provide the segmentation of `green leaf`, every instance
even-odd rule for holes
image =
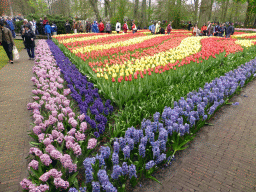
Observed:
[[[146,177],[149,178],[155,181],[161,185],[163,184],[154,177],[150,175],[151,176]]]

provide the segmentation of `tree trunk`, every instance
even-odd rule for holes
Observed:
[[[174,27],[177,28],[180,26],[180,22],[181,16],[180,18],[181,8],[181,0],[177,0],[176,12],[175,12],[173,24]]]
[[[201,27],[202,27],[203,24],[206,24],[209,19],[210,11],[211,13],[212,7],[211,0],[203,0],[201,1],[200,12],[198,26]]]
[[[146,25],[146,0],[143,0],[142,3],[142,8],[141,17],[142,21],[140,22],[141,24],[141,28],[144,28]]]
[[[199,0],[195,0],[195,10],[194,14],[195,12],[194,17],[194,22],[197,23],[198,15],[197,17],[198,13],[198,6]]]
[[[98,0],[89,0],[89,1],[93,8],[93,10],[95,14],[97,20],[98,20],[99,22],[100,18],[98,7]]]
[[[249,26],[249,25],[251,18],[253,10],[253,6],[254,8],[253,3],[253,2],[249,0],[247,0],[248,4],[247,10],[246,13],[246,17],[244,22],[244,26],[247,26],[245,27]]]
[[[138,16],[138,10],[139,4],[139,0],[135,0],[134,9],[134,20],[136,20],[137,22]]]
[[[223,17],[223,21],[225,22],[226,20],[227,12],[229,1],[230,0],[226,0],[225,5]]]
[[[214,0],[211,0],[210,8],[209,13],[208,20],[211,21],[212,11],[212,7]]]

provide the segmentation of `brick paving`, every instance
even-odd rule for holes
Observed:
[[[33,84],[30,80],[32,76],[32,67],[34,62],[30,60],[25,49],[20,52],[20,60],[15,62],[13,64],[8,64],[0,70],[0,115],[1,119],[0,130],[0,192],[12,192],[23,191],[19,185],[20,181],[27,176],[27,162],[26,158],[28,154],[30,137],[29,137],[27,131],[31,130],[30,124],[32,121],[31,114],[26,107],[27,103],[32,101],[31,97],[32,93],[31,92]]]
[[[232,98],[230,102],[239,102],[239,106],[228,105],[223,107],[217,112],[209,123],[214,124],[213,126],[205,126],[201,128],[194,140],[189,145],[187,149],[177,154],[175,162],[169,167],[161,170],[153,175],[163,184],[161,185],[148,179],[140,183],[133,191],[136,192],[170,192],[174,191],[191,192],[197,191],[201,192],[211,192],[220,191],[226,192],[230,191],[239,192],[256,192],[256,103],[256,81],[254,80],[245,87],[240,94]]]

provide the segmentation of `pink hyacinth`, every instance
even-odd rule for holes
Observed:
[[[76,144],[73,144],[72,148],[74,152],[74,153],[76,156],[80,156],[81,154],[81,148],[79,144],[78,143],[74,143]]]
[[[33,96],[34,101],[35,100],[39,100],[40,98],[37,96]]]
[[[64,179],[59,178],[55,178],[54,180],[54,184],[56,188],[60,188],[67,189],[69,186],[69,182],[67,181],[62,180]]]
[[[81,132],[85,132],[85,131],[87,128],[87,123],[86,122],[82,122],[80,125],[80,130]]]
[[[41,161],[44,165],[49,166],[52,162],[52,161],[49,155],[48,154],[44,154],[40,156]]]
[[[44,145],[47,146],[51,144],[51,142],[52,142],[50,138],[47,138],[43,140]]]
[[[64,138],[66,142],[71,141],[73,144],[75,142],[75,138],[72,136],[65,136]]]
[[[42,130],[41,126],[36,126],[33,128],[33,132],[37,135],[41,134]]]
[[[65,100],[63,103],[64,106],[67,107],[69,106],[70,102],[70,100]]]
[[[66,96],[71,93],[71,90],[69,89],[64,89],[63,94],[65,96]]]
[[[53,117],[57,117],[58,113],[55,109],[53,112],[52,110],[52,115]]]
[[[41,183],[39,187],[38,185],[38,189],[42,192],[46,192],[45,191],[49,190],[49,186],[45,184],[44,185],[42,184]]]
[[[67,109],[65,108],[63,108],[61,109],[63,114],[66,116],[67,114]]]
[[[76,132],[76,129],[74,128],[72,128],[67,134],[71,136],[74,136]]]
[[[60,171],[55,170],[57,169],[51,169],[50,171],[49,169],[49,174],[54,178],[60,178],[62,176],[62,172]]]
[[[38,161],[34,160],[33,160],[28,164],[28,168],[29,170],[31,166],[34,170],[36,170],[38,169],[38,163],[39,165]]]
[[[30,152],[28,153],[33,154],[34,154],[39,157],[43,154],[42,151],[37,148],[32,147],[31,149],[30,147]]]
[[[52,150],[55,150],[55,147],[51,144],[50,144],[45,148],[46,152],[50,154]]]
[[[29,188],[27,187],[33,183],[29,180],[25,178],[26,179],[23,179],[20,183],[20,184],[22,188],[28,190]]]
[[[49,172],[48,172],[44,173],[44,174],[40,176],[39,180],[44,181],[42,182],[46,182],[49,178],[50,176]]]
[[[98,141],[94,138],[90,138],[92,139],[89,139],[87,149],[92,149],[96,146],[97,142]]]
[[[44,140],[44,135],[46,134],[42,133],[38,135],[38,139],[40,143],[41,142]]]
[[[80,132],[76,132],[78,133],[75,133],[76,140],[79,141],[85,140],[85,136],[82,132],[82,135]]]
[[[71,126],[75,128],[76,128],[76,127],[78,123],[74,118],[73,120],[69,121]]]
[[[63,131],[64,130],[64,126],[62,122],[58,122],[57,127],[57,128],[59,131]]]
[[[59,137],[59,132],[56,130],[52,130],[52,135],[53,139],[55,139]]]
[[[72,112],[68,114],[69,119],[70,118],[75,117],[75,113],[73,112]]]
[[[43,100],[40,100],[39,103],[41,106],[45,103],[44,102]]]
[[[67,141],[66,144],[66,148],[69,149],[73,147],[73,143],[71,141]]]
[[[53,149],[50,153],[51,157],[53,157],[55,159],[60,159],[62,156],[61,152],[58,151],[54,149],[54,151]]]
[[[82,114],[78,116],[78,119],[82,122],[85,118],[85,114]]]
[[[60,121],[63,121],[64,114],[62,113],[61,112],[58,116],[58,120]]]
[[[68,114],[72,112],[72,109],[70,107],[66,107],[67,112]]]

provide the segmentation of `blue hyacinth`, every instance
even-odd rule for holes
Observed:
[[[144,144],[140,144],[139,147],[139,155],[144,158],[145,156],[145,149],[146,151]]]
[[[98,182],[92,182],[92,192],[100,192],[100,183]]]
[[[109,158],[110,154],[110,148],[108,146],[106,147],[101,146],[100,151],[103,158],[105,159]]]
[[[85,187],[81,187],[79,188],[80,192],[86,192],[87,188]]]
[[[88,183],[92,182],[93,178],[93,173],[91,169],[87,168],[85,171],[86,184],[87,183]]]
[[[116,140],[113,145],[113,148],[115,153],[119,153],[120,147],[120,145]]]
[[[130,158],[130,147],[129,146],[125,146],[123,149],[124,159],[126,159]]]
[[[155,162],[152,160],[150,161],[149,162],[145,164],[145,169],[148,170],[152,168],[153,166],[154,168]]]
[[[127,162],[123,162],[122,167],[122,175],[127,175],[129,172],[129,168],[127,164]]]
[[[118,153],[114,152],[112,155],[112,161],[113,165],[115,165],[119,164],[119,157]]]
[[[112,180],[113,179],[117,179],[121,176],[122,172],[122,168],[118,165],[114,165],[113,167],[113,171],[111,175]]]

